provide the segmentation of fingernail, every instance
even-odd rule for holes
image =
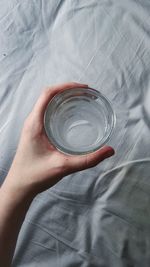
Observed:
[[[78,84],[81,85],[83,87],[90,87],[86,84]]]
[[[114,155],[115,153],[116,152],[112,149],[113,150],[109,150],[106,154],[107,157],[110,157]]]
[[[76,84],[81,85],[87,87],[89,87],[88,84],[78,83],[80,82],[75,82]]]

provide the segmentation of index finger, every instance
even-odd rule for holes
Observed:
[[[36,114],[36,118],[37,116],[40,121],[43,121],[44,117],[44,114],[47,106],[50,100],[58,93],[67,89],[69,89],[77,87],[81,87],[85,88],[89,86],[85,84],[83,84],[72,82],[70,83],[67,83],[61,84],[54,86],[49,87],[43,91],[41,95],[37,101],[33,109],[33,113]]]

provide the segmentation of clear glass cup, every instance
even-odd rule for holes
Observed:
[[[45,112],[44,119],[44,127],[48,138],[53,145],[60,151],[66,154],[73,155],[80,155],[90,153],[95,151],[101,148],[109,140],[113,130],[115,126],[116,118],[114,111],[110,102],[105,96],[98,91],[92,88],[74,88],[72,89],[68,89],[55,95],[49,103]]]

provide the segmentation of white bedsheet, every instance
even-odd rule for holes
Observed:
[[[150,0],[144,0],[56,0],[0,0],[0,178],[1,184],[6,176],[15,153],[24,120],[30,111],[45,86],[68,81],[80,81],[100,91],[108,97],[113,104],[117,117],[117,125],[109,145],[113,146],[116,152],[114,156],[91,169],[67,176],[55,186],[36,197],[31,206],[21,229],[13,262],[13,267],[45,267],[54,266],[65,267],[80,266],[101,267],[150,266],[150,107]]]

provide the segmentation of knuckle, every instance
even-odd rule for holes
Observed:
[[[96,162],[93,158],[89,158],[88,155],[87,155],[85,159],[85,169],[93,168],[96,164]]]
[[[85,164],[84,165],[85,169],[89,167],[90,167],[89,164],[88,156],[86,154],[85,159]]]
[[[47,97],[51,92],[53,88],[51,87],[45,87],[43,91],[42,92],[42,96],[43,96]]]
[[[66,158],[62,160],[61,169],[62,173],[65,174],[65,175],[69,173],[70,168],[69,159]]]
[[[34,111],[32,111],[26,118],[24,122],[23,128],[24,132],[28,134],[32,137],[38,137],[42,134],[43,130],[43,124]]]
[[[69,166],[69,159],[65,158],[62,160],[62,167],[64,168],[68,168]]]

